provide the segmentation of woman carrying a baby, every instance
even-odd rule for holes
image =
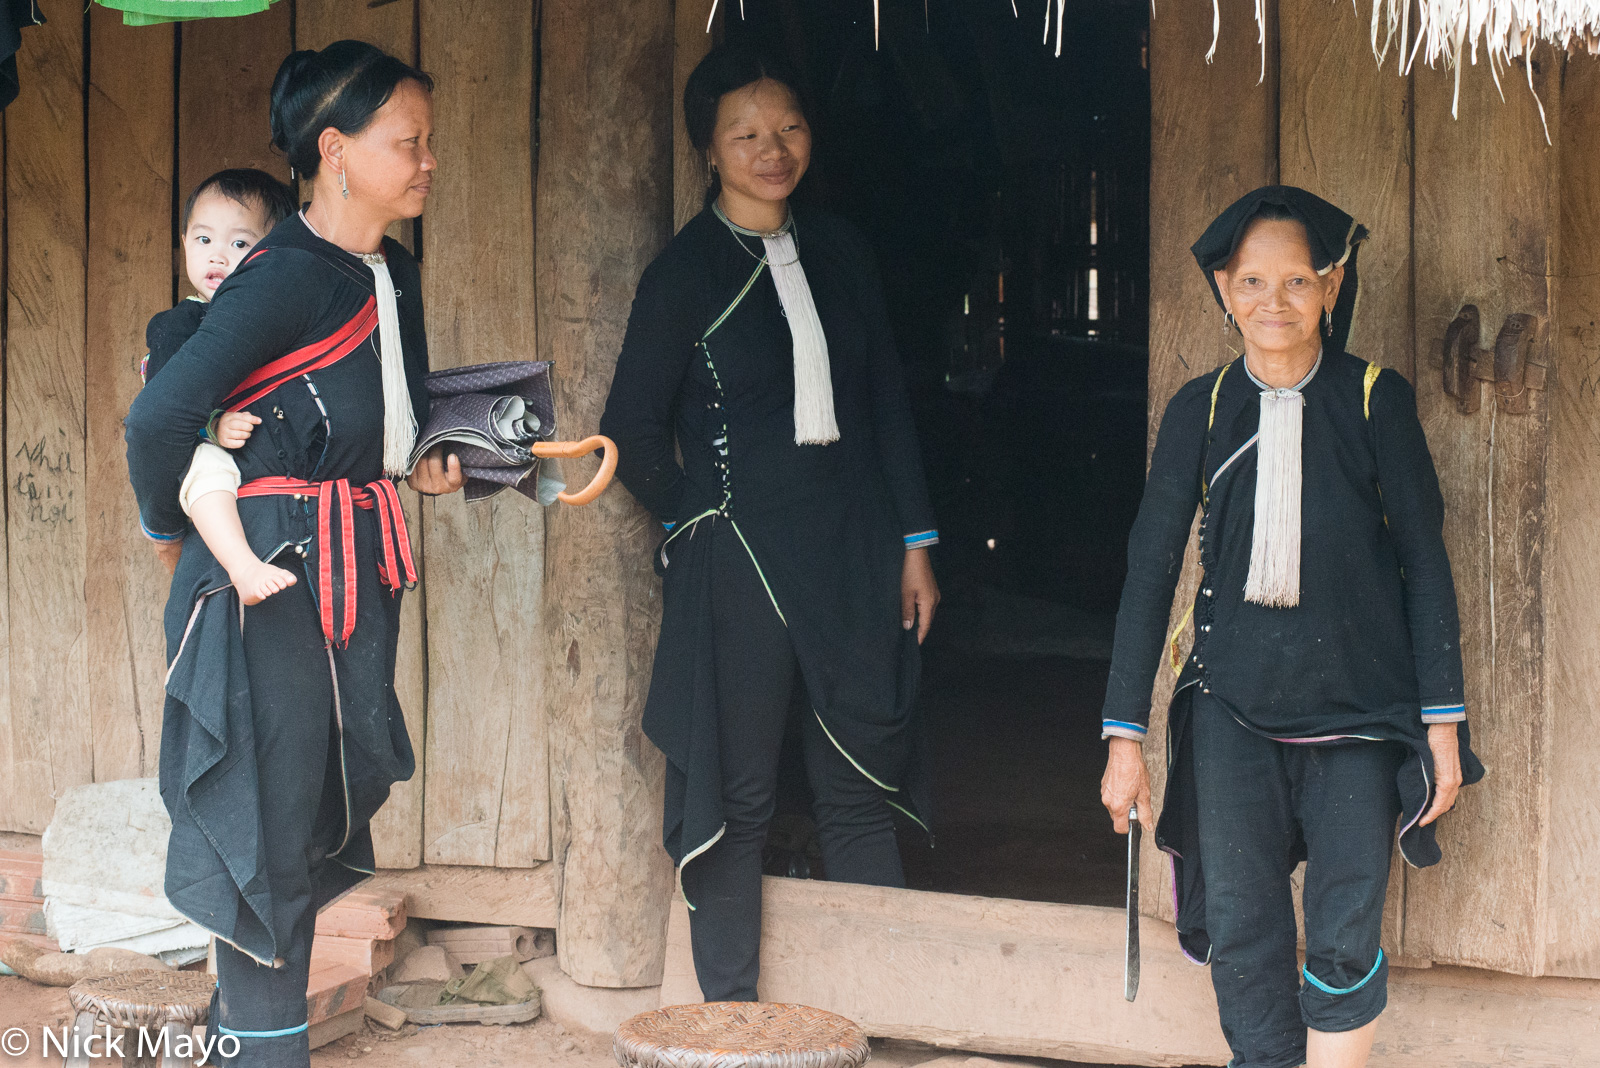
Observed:
[[[262,1068],[308,1067],[306,991],[316,911],[374,870],[369,822],[395,783],[411,777],[414,758],[393,687],[401,591],[416,580],[396,479],[426,494],[451,493],[464,483],[457,458],[429,454],[407,474],[418,422],[425,416],[427,356],[417,263],[385,230],[394,222],[421,214],[433,176],[431,78],[368,44],[346,41],[286,58],[271,95],[273,141],[312,193],[309,204],[274,227],[217,287],[198,326],[139,395],[126,419],[128,462],[144,529],[176,567],[165,619],[169,665],[159,781],[172,822],[165,890],[174,907],[217,936],[217,988],[210,1020],[227,1042],[216,1063]],[[230,582],[240,545],[226,545],[206,527],[185,538],[197,492],[190,466],[209,463],[214,471],[204,493],[231,495],[243,542],[254,560],[289,577],[250,593]],[[253,416],[242,444],[202,462],[196,449],[224,411]]]

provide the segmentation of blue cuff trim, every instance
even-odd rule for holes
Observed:
[[[904,535],[904,543],[906,548],[921,548],[939,543],[939,534],[937,530],[932,530],[911,534]]]
[[[1360,990],[1371,981],[1378,972],[1384,961],[1384,954],[1380,947],[1374,966],[1364,978],[1353,986],[1342,989],[1334,988],[1317,979],[1306,967],[1302,968],[1305,979],[1316,988],[1327,994],[1338,996],[1348,995]]]
[[[271,1038],[288,1036],[308,1031],[309,1022],[294,1027],[268,1031],[251,1031],[235,1030],[219,1024],[216,1029],[224,1034],[242,1038]]]
[[[1457,722],[1466,718],[1465,704],[1455,704],[1453,705],[1423,706],[1420,712],[1425,723]]]
[[[185,537],[185,532],[181,532],[174,534],[163,534],[152,531],[145,525],[141,518],[140,525],[142,533],[148,538],[152,540],[165,543],[179,541]]]
[[[1107,719],[1103,721],[1103,729],[1108,730],[1114,728],[1131,731],[1135,732],[1141,736],[1147,734],[1148,728],[1134,723]]]
[[[675,521],[663,521],[662,526],[666,531],[671,532],[675,527],[677,525]]]

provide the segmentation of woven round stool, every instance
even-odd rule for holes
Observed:
[[[866,1034],[857,1024],[841,1016],[808,1006],[755,1002],[724,1002],[673,1006],[642,1013],[624,1022],[616,1032],[613,1051],[621,1068],[860,1068],[872,1056]]]
[[[123,1031],[122,1047],[125,1066],[174,1066],[193,1062],[194,1057],[180,1057],[174,1047],[178,1037],[206,1021],[216,977],[202,972],[144,970],[82,979],[69,988],[69,1001],[77,1014],[74,1026],[78,1056],[74,1056],[71,1047],[65,1061],[66,1068],[87,1068],[106,1064],[100,1044],[96,1042],[92,1060],[80,1040],[108,1028]],[[145,1036],[144,1048],[164,1051],[165,1056],[139,1056],[141,1028]]]

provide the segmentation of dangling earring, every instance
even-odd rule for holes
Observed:
[[[1225,311],[1224,322],[1224,326],[1225,334],[1229,329],[1238,330],[1237,322],[1231,311]]]
[[[344,170],[340,170],[340,177],[341,191],[343,199],[348,199],[350,195],[346,179],[346,174]]]
[[[1333,327],[1330,310],[1325,308],[1324,312],[1323,333],[1330,338],[1333,332]]]

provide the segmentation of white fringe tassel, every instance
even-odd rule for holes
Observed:
[[[827,444],[838,440],[840,436],[836,421],[827,342],[791,232],[785,231],[772,236],[763,236],[769,268],[793,338],[795,399],[794,406],[795,440],[797,444]]]
[[[383,466],[386,475],[399,478],[408,475],[410,457],[415,441],[417,426],[406,379],[395,289],[387,264],[379,255],[362,257],[374,273],[375,280],[384,411]]]
[[[1272,389],[1261,392],[1255,510],[1250,564],[1245,590],[1245,600],[1271,607],[1296,607],[1300,599],[1303,396],[1298,390]]]

